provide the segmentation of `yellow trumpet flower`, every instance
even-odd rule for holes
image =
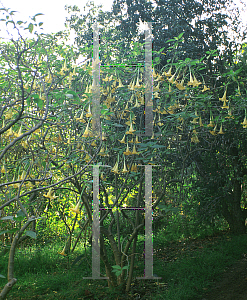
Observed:
[[[87,111],[86,117],[92,117],[91,108],[90,109],[90,105],[89,103],[88,113]]]
[[[84,159],[86,162],[89,162],[91,159],[88,153],[87,153]]]
[[[100,156],[106,156],[107,155],[105,151],[105,149],[106,148],[102,147],[99,153]]]
[[[88,122],[87,126],[83,135],[81,136],[84,137],[89,137],[90,135],[89,126],[89,122]]]
[[[102,132],[102,136],[101,140],[104,141],[108,140],[107,139],[106,133],[104,132]]]
[[[123,140],[119,140],[120,143],[125,143],[125,134],[122,139]]]
[[[160,87],[160,82],[158,82],[157,86],[153,88],[153,92],[155,92],[159,91]]]
[[[172,65],[167,73],[165,72],[161,75],[165,75],[167,77],[173,76],[172,75],[171,73],[172,69]]]
[[[216,124],[212,132],[211,130],[210,132],[212,135],[217,135],[216,131],[217,125],[218,124]]]
[[[199,141],[197,133],[195,129],[193,131],[193,135],[191,139],[191,142],[198,143],[199,143]]]
[[[232,116],[232,112],[230,108],[228,111],[228,116],[224,118],[233,119],[234,119],[234,116]]]
[[[127,173],[128,171],[126,167],[126,164],[124,159],[124,167],[122,171],[122,173]]]
[[[132,154],[129,149],[128,143],[127,142],[127,147],[125,152],[123,153],[126,155],[131,155]]]
[[[43,196],[52,200],[53,199],[58,198],[55,196],[51,194],[53,194],[52,189],[53,188],[49,188],[49,189],[47,194],[43,194]]]
[[[130,99],[129,102],[132,103],[133,102],[134,94],[132,94]]]
[[[117,161],[111,171],[115,173],[116,174],[118,174],[118,163]]]
[[[79,118],[75,118],[77,122],[78,121],[86,123],[85,122],[85,120],[83,118],[84,111],[83,113],[83,110]]]
[[[4,164],[1,169],[1,173],[6,173]]]
[[[61,71],[59,73],[61,76],[65,75],[64,70],[62,68]]]
[[[139,105],[138,101],[136,97],[136,101],[134,107],[140,107],[140,103]]]
[[[133,150],[131,154],[135,154],[139,155],[139,154],[136,150],[135,143],[133,149]]]
[[[135,143],[142,143],[138,141],[138,136],[136,136]]]
[[[222,127],[222,123],[220,129],[221,130],[217,133],[220,134],[224,134]]]
[[[203,125],[201,118],[200,116],[199,123],[200,127],[204,126]]]
[[[247,126],[247,120],[245,115],[244,121],[240,124],[242,124],[244,126]],[[245,128],[247,127],[245,127],[243,127]]]
[[[137,172],[137,167],[136,163],[134,164],[133,164],[131,168],[131,172]]]
[[[224,93],[222,98],[219,98],[219,100],[223,102],[223,101],[228,102],[227,98],[226,100],[227,89],[227,87]]]
[[[17,134],[16,135],[15,133],[16,137],[20,137],[22,134],[22,125],[21,125]]]
[[[62,68],[63,71],[68,71],[69,70],[66,65],[66,61],[65,59],[64,64]]]
[[[62,252],[59,253],[60,255],[67,256],[67,254],[65,254],[66,247],[64,247],[62,251]]]
[[[194,81],[193,77],[192,76],[191,71],[190,73],[190,79],[188,83],[186,84],[189,85],[193,85]]]
[[[128,101],[127,103],[124,110],[129,111],[128,108]]]
[[[207,127],[214,127],[215,126],[213,121],[213,117],[211,115],[210,118],[210,124],[207,125]]]
[[[71,211],[77,213],[75,214],[80,214],[79,205],[80,205],[80,201],[79,201],[74,208],[70,208]]]
[[[229,109],[229,106],[227,106],[226,101],[227,100],[224,100],[223,105],[221,108],[224,109],[224,108]]]
[[[134,87],[136,88],[140,88],[141,86],[139,83],[139,78],[137,76],[137,80],[136,83]]]
[[[204,92],[208,90],[209,90],[211,89],[205,86],[207,85],[204,85],[202,92]]]
[[[159,94],[160,93],[156,92],[153,94],[154,98],[160,98],[159,95]]]
[[[133,128],[132,122],[131,122],[129,130],[125,133],[128,134],[133,134],[133,133],[135,130]]]
[[[32,188],[35,186],[29,181],[28,181],[25,186],[28,188],[30,188],[28,187]]]
[[[175,83],[174,79],[175,75],[175,74],[171,76],[168,80],[169,82],[173,84],[174,83]]]
[[[5,119],[8,120],[6,119],[11,119],[13,115],[13,111],[11,109],[5,114]]]
[[[185,89],[184,85],[183,87],[184,79],[182,79],[181,83],[176,83],[176,87],[180,90],[185,90]]]
[[[14,135],[14,133],[12,129],[12,126],[11,128],[7,130],[6,134],[6,138],[7,137]]]
[[[119,79],[119,86],[118,84],[117,88],[125,87],[124,86],[122,83],[120,77]]]
[[[129,91],[130,90],[134,90],[134,79],[133,82],[131,82],[128,86]]]
[[[195,76],[194,75],[193,87],[196,87],[200,85],[201,84],[203,84],[197,80]]]

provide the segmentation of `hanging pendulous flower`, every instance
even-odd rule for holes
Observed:
[[[57,198],[57,196],[54,196],[53,193],[52,188],[49,188],[48,193],[43,195],[43,196],[52,200],[53,199]]]
[[[222,126],[222,125],[221,123],[220,132],[219,130],[218,134],[224,134]]]
[[[126,155],[131,155],[132,153],[131,151],[130,153],[129,147],[127,142],[127,147],[125,152],[123,153]]]
[[[118,163],[117,161],[111,171],[115,173],[116,174],[118,174]]]
[[[228,102],[227,98],[226,100],[227,89],[227,87],[224,93],[222,98],[219,98],[219,100],[223,102],[223,101]]]
[[[79,201],[74,208],[70,208],[71,211],[77,213],[75,214],[80,214],[79,205],[80,205],[80,201]]]

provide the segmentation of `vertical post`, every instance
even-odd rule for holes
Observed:
[[[100,78],[100,70],[99,49],[99,30],[97,22],[95,22],[93,28],[93,52],[92,73],[93,80],[92,89],[92,115],[93,113],[92,122],[92,128],[95,135],[101,138],[100,114],[100,82],[99,84]]]
[[[146,166],[145,167],[145,274],[144,276],[149,278],[153,276],[153,244],[152,223],[152,165],[148,165]]]
[[[83,277],[83,279],[110,279],[107,277],[100,277],[100,226],[99,205],[99,165],[93,165],[93,214],[92,235],[92,277]]]
[[[92,277],[100,277],[100,245],[99,241],[100,237],[100,233],[99,206],[99,166],[93,166],[93,214],[92,235]]]
[[[137,277],[137,279],[161,279],[161,277],[153,277],[153,243],[152,222],[152,165],[145,165],[145,270],[144,277]]]
[[[152,136],[153,128],[153,112],[152,91],[153,82],[152,73],[152,22],[147,22],[148,27],[145,31],[145,136]]]

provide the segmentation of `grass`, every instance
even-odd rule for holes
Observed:
[[[247,235],[237,236],[232,236],[227,233],[215,237],[208,237],[203,239],[172,241],[168,242],[163,240],[161,235],[154,237],[154,268],[153,272],[163,278],[160,280],[134,280],[129,295],[122,295],[121,291],[117,289],[109,289],[106,280],[87,280],[82,278],[91,276],[91,250],[88,249],[87,254],[88,260],[85,257],[72,267],[71,266],[75,258],[83,252],[83,248],[79,249],[69,257],[64,257],[58,254],[62,249],[65,244],[56,242],[35,245],[28,247],[18,249],[16,254],[15,265],[15,277],[19,279],[7,298],[12,300],[47,299],[153,299],[180,300],[199,299],[202,294],[224,270],[238,259],[240,259],[242,254],[246,252]],[[141,254],[137,256],[135,270],[135,276],[143,277],[144,272],[143,245],[144,237],[141,236],[137,251]],[[0,274],[6,275],[7,271],[7,261],[8,259],[7,254],[0,258]],[[6,284],[6,279],[0,279],[0,289]],[[103,266],[101,272],[104,273]]]

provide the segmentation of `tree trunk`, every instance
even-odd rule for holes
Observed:
[[[235,234],[244,234],[246,233],[246,229],[245,224],[246,214],[241,208],[241,196],[242,192],[241,187],[241,183],[238,179],[234,179],[233,184],[233,193],[228,197],[222,201],[222,213],[229,225],[231,232]]]

